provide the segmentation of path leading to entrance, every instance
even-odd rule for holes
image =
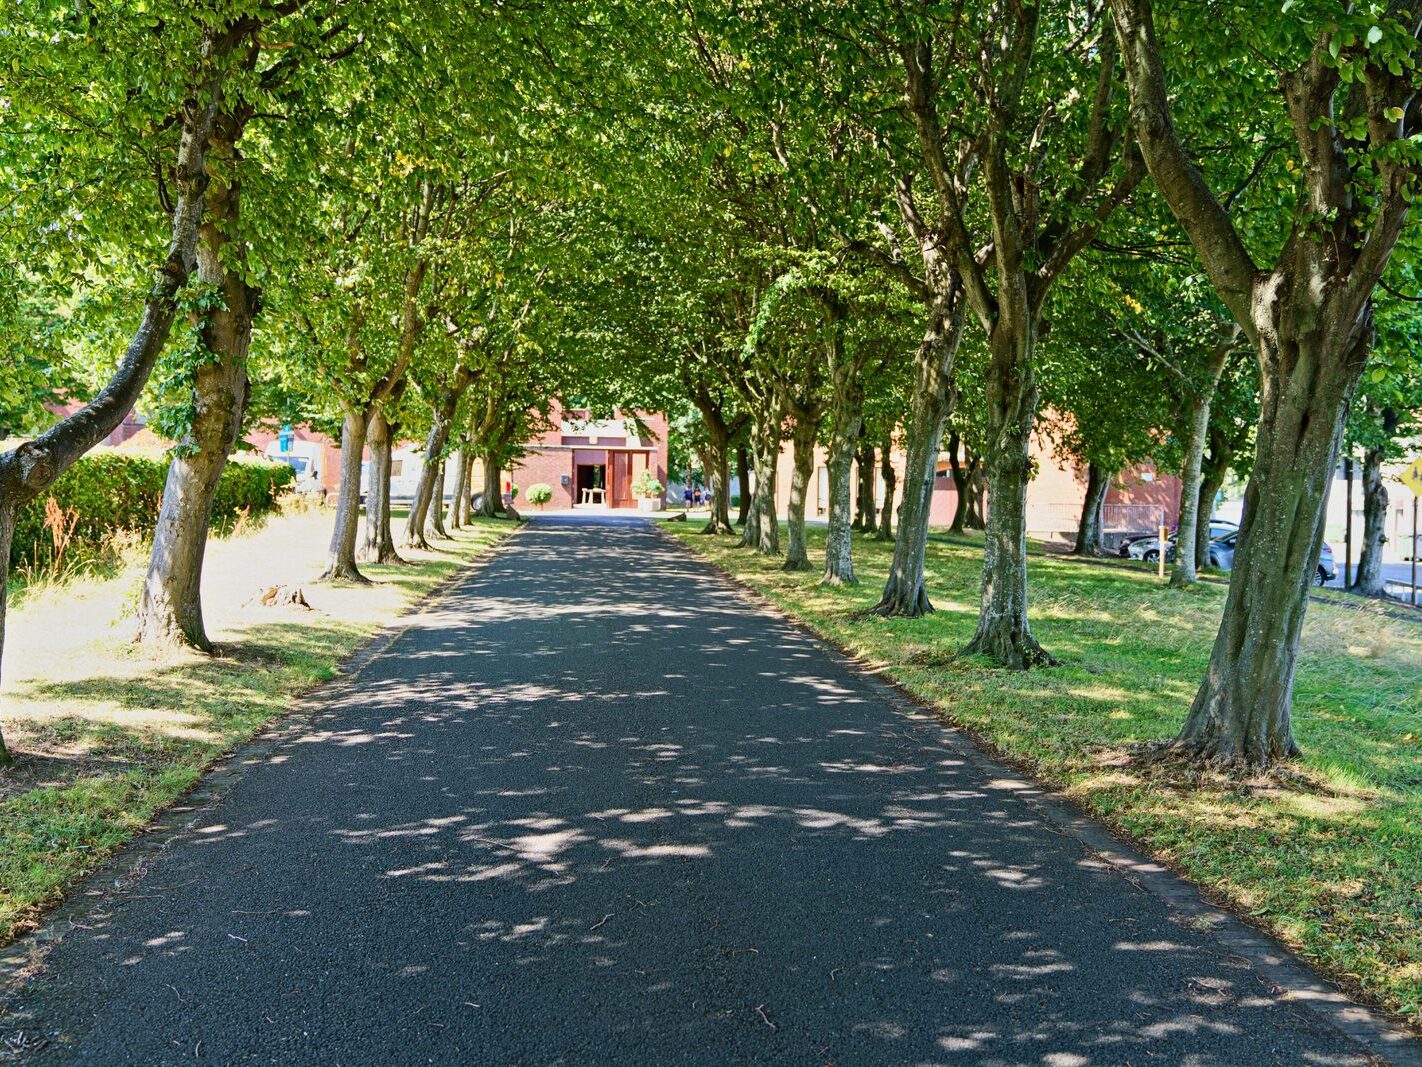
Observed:
[[[2,1033],[55,1036],[33,1060],[113,1065],[192,1062],[381,1063],[1098,1063],[1341,1064],[1369,1062],[1359,1046],[1221,942],[1102,860],[1044,813],[1025,784],[786,624],[750,607],[732,588],[637,519],[567,517],[537,521],[422,616],[274,748],[263,753],[137,878],[81,920],[11,1005]]]

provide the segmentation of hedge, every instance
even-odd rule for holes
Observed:
[[[20,510],[11,551],[11,566],[41,562],[53,555],[53,538],[45,523],[47,500],[52,498],[75,522],[68,552],[99,549],[115,532],[131,532],[147,537],[155,528],[168,468],[167,460],[115,453],[95,452],[82,457],[54,483],[46,493]],[[213,523],[219,528],[232,524],[243,511],[256,516],[273,511],[281,494],[294,480],[294,470],[286,464],[241,461],[225,464],[214,500]]]

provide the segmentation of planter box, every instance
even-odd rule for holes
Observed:
[[[637,505],[639,511],[652,512],[656,512],[662,510],[662,504],[659,498],[654,497],[648,498],[638,498]]]

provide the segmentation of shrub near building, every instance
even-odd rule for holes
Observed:
[[[91,453],[78,460],[43,496],[19,510],[11,554],[12,566],[38,566],[54,561],[57,550],[56,525],[71,554],[97,551],[116,533],[152,534],[156,522],[168,468],[166,460],[118,454]],[[214,503],[213,522],[217,529],[227,528],[242,515],[261,515],[275,510],[280,496],[294,481],[294,471],[288,465],[254,461],[227,463],[222,473]]]

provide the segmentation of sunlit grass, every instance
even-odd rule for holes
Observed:
[[[1168,589],[1146,568],[1034,555],[1031,571],[1033,631],[1062,666],[1028,673],[1003,672],[953,655],[974,632],[981,563],[980,544],[971,538],[932,537],[927,582],[937,613],[919,620],[857,618],[855,612],[877,600],[893,547],[855,536],[855,565],[863,584],[850,588],[817,586],[814,574],[791,574],[724,539],[701,536],[695,523],[667,529],[832,641],[858,655],[1014,760],[1055,785],[1211,890],[1226,896],[1354,989],[1422,1025],[1422,627],[1376,610],[1310,605],[1295,690],[1295,729],[1306,760],[1283,778],[1249,782],[1151,769],[1129,758],[1138,744],[1173,736],[1204,671],[1224,602],[1224,584],[1210,581],[1184,593]],[[823,530],[810,531],[812,553],[823,548]]]
[[[513,528],[509,522],[480,521],[428,552],[406,552],[412,566],[366,566],[373,588],[315,585],[332,519],[330,512],[314,511],[280,516],[269,523],[214,542],[209,549],[202,590],[209,634],[219,647],[215,657],[175,651],[153,656],[130,643],[128,614],[147,558],[136,550],[102,574],[80,575],[33,585],[9,619],[0,710],[17,765],[0,775],[0,938],[8,939],[32,925],[40,911],[137,833],[195,782],[208,765],[288,710],[296,696],[335,675],[342,660],[472,558],[486,551]],[[262,588],[279,583],[301,586],[314,610],[264,607],[253,600]]]

